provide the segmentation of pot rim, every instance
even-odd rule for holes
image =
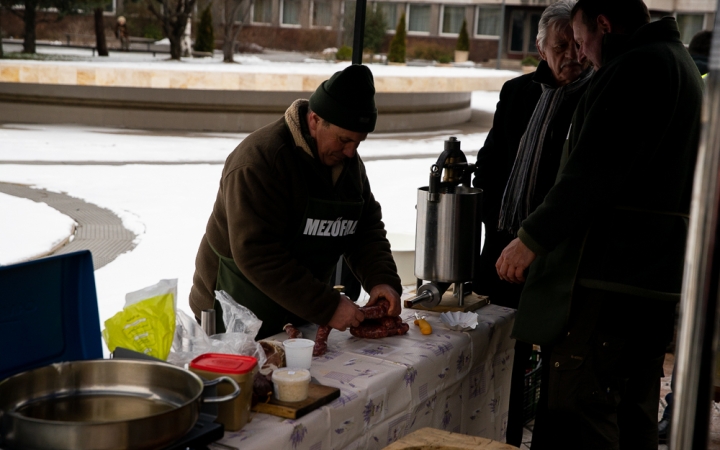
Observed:
[[[37,401],[41,401],[52,398],[61,398],[66,396],[43,396],[35,397],[23,403],[11,405],[11,410],[4,411],[0,407],[0,419],[5,415],[27,422],[51,426],[64,426],[68,424],[86,427],[96,427],[111,426],[123,423],[127,424],[138,423],[149,419],[171,414],[180,409],[199,401],[203,392],[204,384],[201,378],[192,372],[162,361],[152,361],[125,359],[97,359],[93,360],[83,360],[54,363],[19,373],[0,381],[0,392],[4,385],[15,379],[21,378],[32,372],[46,370],[50,367],[58,368],[62,366],[76,365],[115,364],[146,366],[158,366],[181,373],[197,382],[199,389],[192,398],[185,401],[181,404],[176,404],[169,410],[132,419],[120,420],[92,421],[65,421],[33,418],[16,412],[19,408]],[[80,390],[68,391],[71,397],[73,392],[80,395],[89,395],[108,394],[123,396],[134,396],[129,392],[125,393],[117,391],[86,391]]]

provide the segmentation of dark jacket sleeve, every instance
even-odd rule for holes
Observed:
[[[359,224],[356,238],[351,248],[346,254],[346,258],[350,267],[361,282],[364,288],[368,293],[374,287],[381,284],[388,284],[400,294],[402,293],[402,286],[391,251],[390,244],[386,237],[386,232],[382,218],[381,206],[374,198],[363,166],[360,161],[363,190],[364,205],[361,219]]]
[[[274,167],[259,162],[239,166],[223,176],[221,188],[225,204],[223,209],[227,212],[228,234],[230,238],[230,250],[238,267],[255,286],[283,307],[302,318],[321,325],[327,324],[337,308],[339,296],[330,286],[316,279],[311,272],[292,257],[285,242],[286,237],[287,213],[291,206],[293,192],[282,173]]]
[[[493,126],[489,132],[483,147],[479,151],[477,156],[475,177],[473,182],[474,186],[483,189],[483,221],[488,228],[496,229],[500,207],[504,191],[509,175],[509,170],[505,162],[508,143],[504,123],[507,118],[510,105],[510,88],[509,83],[505,83],[502,88],[493,121]]]

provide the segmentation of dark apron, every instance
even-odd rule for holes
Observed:
[[[344,202],[323,200],[309,197],[304,217],[290,246],[291,256],[312,273],[317,280],[328,283],[339,258],[348,248],[358,225],[364,202]],[[239,270],[233,259],[221,255],[214,249],[219,258],[219,262],[216,285],[216,290],[223,290],[232,296],[235,301],[253,311],[263,323],[256,339],[262,339],[281,332],[285,324],[290,323],[297,324],[307,322],[284,308],[274,301],[249,281],[247,277]],[[216,320],[216,332],[225,332],[220,303],[215,300]],[[290,291],[287,296],[293,296]]]

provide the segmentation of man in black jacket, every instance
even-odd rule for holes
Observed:
[[[516,338],[541,344],[550,368],[533,434],[533,449],[658,449],[657,419],[659,387],[665,348],[672,336],[675,306],[680,297],[688,217],[700,127],[702,80],[690,56],[680,40],[676,21],[669,17],[650,23],[647,7],[641,0],[579,0],[573,11],[573,30],[580,61],[591,60],[597,70],[574,115],[558,178],[542,204],[523,222],[517,238],[503,251],[496,265],[500,277],[511,282],[525,282],[513,334]]]
[[[478,154],[475,186],[483,189],[483,220],[485,227],[485,241],[475,282],[475,292],[488,295],[493,303],[513,308],[518,307],[522,286],[501,280],[495,269],[495,264],[502,250],[514,239],[523,219],[538,206],[554,183],[573,112],[593,72],[578,62],[570,19],[575,0],[562,0],[547,7],[541,16],[536,44],[542,59],[536,72],[518,77],[505,83],[502,89],[493,124],[484,145]],[[507,443],[520,447],[522,441],[524,377],[531,350],[531,344],[520,342],[516,344],[513,370],[507,431]]]

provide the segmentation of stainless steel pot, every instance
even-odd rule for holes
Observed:
[[[222,377],[204,384],[230,382],[236,390],[225,397],[201,398],[204,382],[192,372],[161,362],[122,360],[93,360],[54,364],[19,374],[0,382],[0,447],[4,449],[104,450],[119,449],[155,449],[164,447],[186,434],[194,425],[198,417],[201,402],[219,402],[231,400],[239,395],[240,389],[232,378]]]
[[[418,188],[415,263],[415,274],[418,279],[449,283],[469,281],[473,279],[476,258],[480,252],[480,208],[482,197],[482,189],[457,186],[450,191],[431,194],[428,187]]]

